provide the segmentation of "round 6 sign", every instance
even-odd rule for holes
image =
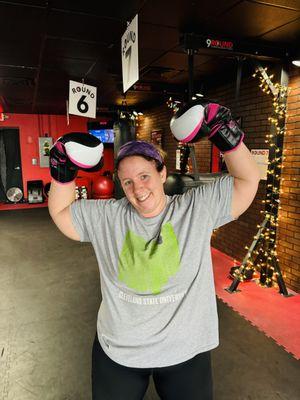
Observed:
[[[97,88],[93,86],[87,85],[83,83],[70,80],[69,83],[69,114],[78,115],[86,117],[95,118],[96,116],[96,108]]]

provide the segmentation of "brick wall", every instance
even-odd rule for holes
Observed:
[[[290,91],[288,99],[288,105],[286,127],[286,131],[284,143],[285,155],[284,167],[282,176],[284,179],[281,186],[282,192],[280,200],[282,207],[279,214],[279,222],[277,250],[281,268],[284,270],[286,284],[293,289],[300,292],[300,76],[298,70],[295,69],[289,83]]]
[[[209,97],[227,106],[231,109],[234,117],[242,117],[242,128],[245,133],[245,137],[244,142],[249,149],[261,149],[268,148],[265,142],[265,136],[269,130],[269,125],[268,118],[271,114],[272,110],[272,98],[262,92],[258,86],[258,80],[251,78],[242,80],[240,91],[239,101],[235,102],[235,83],[229,84],[210,92]],[[220,228],[213,234],[212,241],[212,245],[227,254],[240,261],[245,257],[246,251],[245,246],[250,246],[258,229],[256,225],[262,222],[262,214],[259,212],[264,209],[262,202],[265,198],[266,190],[266,181],[261,180],[257,194],[252,204],[245,213],[240,216],[238,220]]]
[[[287,125],[288,130],[285,141],[286,153],[285,167],[282,200],[282,208],[280,216],[280,227],[278,235],[278,255],[285,278],[288,287],[300,292],[299,271],[300,249],[300,221],[299,214],[300,186],[299,182],[300,170],[300,121],[299,110],[300,88],[300,78],[295,75],[291,80],[291,91],[288,104],[289,114]],[[265,135],[269,133],[270,127],[268,119],[272,112],[272,97],[262,92],[258,86],[259,80],[252,78],[243,79],[241,84],[239,101],[235,102],[235,83],[225,85],[207,93],[209,97],[231,108],[235,117],[242,117],[242,127],[245,132],[245,144],[250,149],[261,149],[268,148]],[[252,204],[248,209],[238,220],[216,230],[212,238],[212,245],[227,254],[240,261],[244,258],[246,252],[245,247],[250,245],[258,229],[256,225],[262,222],[262,215],[260,211],[264,209],[262,202],[266,193],[266,181],[260,181],[258,192]],[[170,172],[175,171],[175,152],[177,144],[170,132],[169,123],[173,113],[165,104],[147,111],[144,117],[140,120],[137,132],[139,138],[145,140],[151,140],[151,131],[157,129],[163,129],[163,147],[168,153],[167,167]],[[207,140],[203,140],[195,145],[198,168],[200,172],[210,172],[211,164],[211,145]]]

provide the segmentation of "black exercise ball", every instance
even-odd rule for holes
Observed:
[[[186,183],[188,183],[195,180],[192,176],[176,173],[172,173],[174,174],[169,174],[164,185],[164,190],[167,195],[182,194],[187,190]]]

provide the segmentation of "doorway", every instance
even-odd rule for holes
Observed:
[[[8,201],[6,194],[8,190],[12,187],[17,187],[21,189],[23,193],[22,169],[20,148],[19,129],[17,128],[0,128],[0,201],[4,202]]]

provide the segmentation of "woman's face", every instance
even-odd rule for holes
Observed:
[[[118,171],[118,175],[123,189],[128,200],[139,213],[144,217],[153,217],[159,214],[164,209],[166,201],[166,197],[164,192],[163,185],[166,179],[166,170],[165,166],[161,172],[157,172],[155,161],[149,161],[140,156],[130,156],[124,158],[119,164]]]

